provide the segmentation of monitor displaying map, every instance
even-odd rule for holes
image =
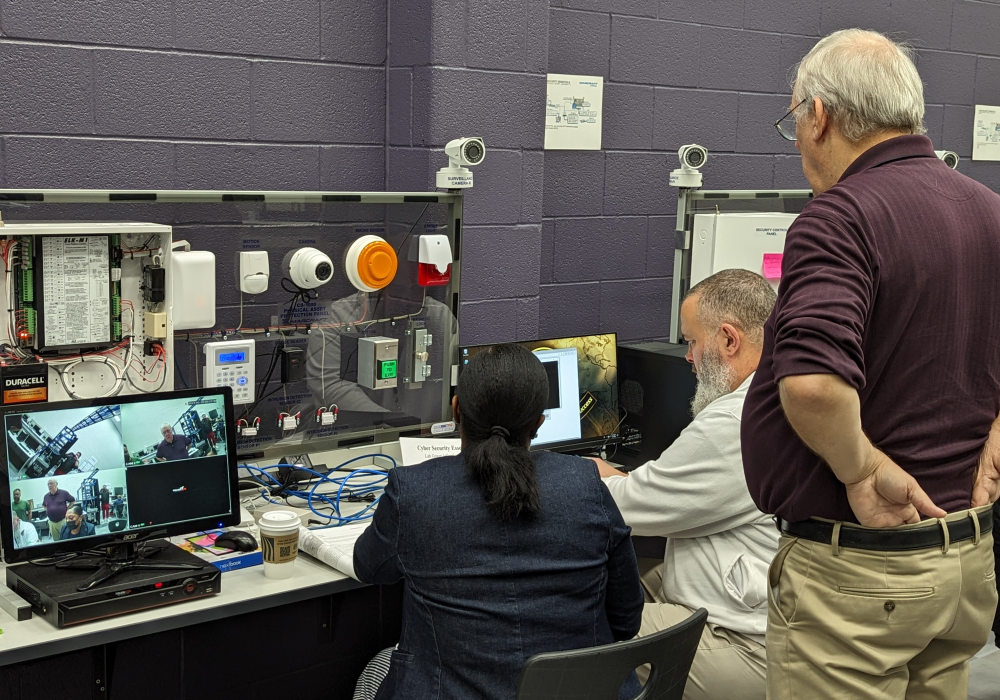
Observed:
[[[573,450],[586,447],[603,446],[617,441],[620,422],[618,399],[616,334],[597,335],[521,342],[518,344],[534,352],[544,365],[549,381],[549,395],[545,412],[546,419],[532,443],[533,448]],[[492,346],[482,345],[460,348],[461,364],[465,365],[470,357]]]

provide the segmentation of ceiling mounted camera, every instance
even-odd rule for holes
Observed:
[[[334,268],[330,257],[318,249],[310,247],[306,247],[290,250],[283,258],[283,269],[286,276],[301,289],[314,289],[328,282],[332,279]]]
[[[444,151],[449,158],[449,166],[439,170],[437,174],[436,186],[440,188],[455,189],[470,188],[474,185],[472,172],[465,167],[479,165],[485,159],[485,147],[483,139],[479,137],[465,137],[448,141]]]
[[[681,147],[678,151],[678,157],[682,167],[671,172],[669,182],[671,186],[686,188],[696,188],[702,186],[702,176],[700,169],[708,159],[708,150],[704,147],[697,144],[689,144]]]
[[[952,169],[957,169],[960,158],[958,154],[952,151],[938,150],[934,152],[940,160],[941,159],[946,165]]]

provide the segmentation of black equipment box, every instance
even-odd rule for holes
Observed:
[[[678,436],[691,421],[690,405],[695,393],[697,382],[692,365],[685,358],[688,346],[659,341],[643,341],[618,345],[619,404],[627,413],[621,428],[622,441],[612,459],[627,468],[634,468],[658,457]]]
[[[164,541],[154,541],[147,545],[146,551],[165,545],[160,551],[143,559],[151,563],[198,565],[196,569],[178,571],[137,569],[123,571],[106,582],[84,592],[76,591],[77,587],[89,578],[94,570],[64,569],[27,563],[8,565],[6,572],[6,585],[31,604],[34,612],[59,628],[213,595],[221,590],[221,571],[197,556]]]

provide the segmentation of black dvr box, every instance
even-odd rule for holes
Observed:
[[[696,378],[692,366],[685,358],[688,346],[659,341],[643,341],[618,345],[619,404],[627,413],[621,427],[622,440],[612,460],[628,468],[634,468],[659,456],[691,421],[690,405],[696,389]]]
[[[94,570],[64,569],[27,563],[8,565],[6,572],[6,585],[30,603],[34,612],[59,628],[216,594],[221,588],[221,571],[198,557],[166,542],[157,541],[147,544],[147,550],[164,545],[159,553],[148,557],[143,561],[197,565],[196,569],[175,571],[165,570],[127,570],[90,590],[80,592],[75,589],[93,574]]]

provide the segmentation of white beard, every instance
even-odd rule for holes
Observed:
[[[691,411],[692,417],[696,416],[715,400],[732,392],[731,386],[737,378],[736,371],[727,363],[723,360],[721,354],[716,348],[706,349],[702,356],[701,367],[697,376],[697,386],[696,393],[691,402]]]

